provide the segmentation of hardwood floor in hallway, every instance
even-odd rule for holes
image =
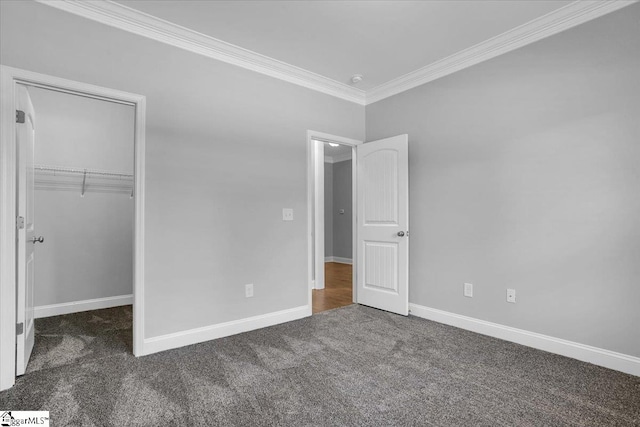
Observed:
[[[312,299],[312,310],[314,314],[320,312],[349,305],[353,303],[352,288],[352,265],[332,262],[325,263],[325,289],[313,290]]]

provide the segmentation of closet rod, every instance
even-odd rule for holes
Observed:
[[[120,173],[99,171],[86,169],[82,169],[59,167],[38,165],[34,165],[34,170],[53,172],[60,172],[76,174],[87,174],[105,176],[109,176],[127,178],[132,178],[133,174]]]

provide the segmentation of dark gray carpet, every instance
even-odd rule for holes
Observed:
[[[125,307],[37,320],[37,343],[28,371],[11,390],[0,393],[0,409],[25,410],[50,410],[53,426],[190,426],[194,425],[213,426],[421,426],[640,426],[640,378],[413,317],[407,318],[356,305],[317,314],[311,318],[140,358],[131,355],[131,307]]]

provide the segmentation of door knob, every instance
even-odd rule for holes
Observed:
[[[30,241],[35,244],[36,243],[43,243],[44,241],[44,237],[42,236],[38,237],[32,237],[32,239]]]
[[[397,234],[397,236],[401,237],[405,236],[405,232],[403,231],[399,231]]]

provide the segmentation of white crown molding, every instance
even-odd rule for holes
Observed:
[[[408,90],[498,56],[558,33],[617,10],[636,2],[638,0],[599,0],[595,1],[575,1],[552,12],[485,41],[402,76],[389,81],[366,92],[366,105],[370,104]]]
[[[77,1],[71,0],[36,0],[37,2],[92,20],[198,54],[238,66],[355,103],[364,105],[365,95],[364,91],[340,82],[289,64],[214,38],[128,7],[108,0]]]
[[[74,0],[34,0],[40,3],[179,48],[251,70],[361,105],[367,105],[408,90],[519,48],[635,3],[638,0],[578,0],[506,32],[414,71],[389,81],[366,92],[349,85],[211,37],[109,0],[78,1]]]
[[[324,159],[325,163],[331,163],[331,164],[349,160],[352,158],[352,154],[348,152],[346,153],[338,154],[333,156],[327,155]]]

